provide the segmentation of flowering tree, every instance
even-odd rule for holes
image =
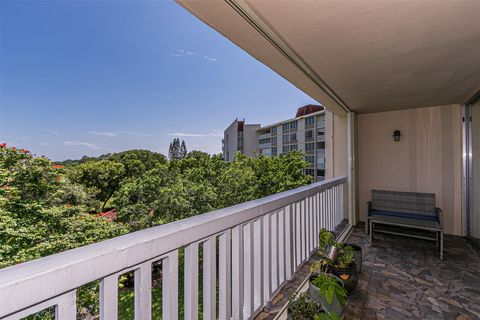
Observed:
[[[110,238],[127,232],[126,227],[86,213],[89,197],[81,186],[72,184],[65,176],[63,167],[55,164],[45,157],[34,157],[26,150],[9,147],[5,144],[0,144],[0,268],[23,262],[65,250]]]

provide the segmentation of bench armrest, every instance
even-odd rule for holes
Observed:
[[[443,213],[441,209],[437,207],[435,209],[436,217],[442,227],[443,227]]]
[[[368,201],[367,204],[367,215],[368,217],[370,210],[371,212],[371,206],[372,202],[370,201]]]

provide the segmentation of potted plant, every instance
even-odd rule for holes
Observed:
[[[290,297],[287,309],[287,319],[294,320],[314,320],[317,314],[325,313],[324,312],[318,303],[311,299],[308,293],[302,293],[295,296]]]
[[[309,292],[311,299],[319,303],[327,312],[339,315],[343,314],[343,307],[344,309],[347,294],[345,289],[344,289],[342,280],[332,274],[324,273],[314,274],[309,278]]]
[[[345,245],[352,248],[357,271],[358,272],[360,273],[362,270],[362,263],[363,265],[362,258],[362,247],[358,245],[349,243],[346,243]]]
[[[320,257],[324,257],[325,256],[327,252],[327,248],[335,243],[335,234],[332,232],[324,228],[323,227],[320,231],[319,236],[319,248],[317,252]]]
[[[316,301],[328,312],[333,312],[338,314],[342,314],[346,296],[347,296],[346,291],[342,280],[336,276],[330,273],[327,273],[332,262],[331,260],[325,258],[318,261],[316,261],[311,265],[310,270],[312,274],[309,279],[309,293],[311,298]]]
[[[331,273],[340,278],[343,282],[348,295],[350,295],[355,291],[358,281],[358,274],[355,263],[353,251],[352,247],[341,244],[338,244],[341,248],[340,252],[335,260],[336,261],[329,261],[328,263],[330,267]]]

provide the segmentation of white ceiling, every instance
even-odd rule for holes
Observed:
[[[224,1],[209,1],[177,0],[183,6],[265,64],[333,111],[340,111],[342,106],[322,87],[283,54],[258,31],[258,26],[292,51],[286,50],[298,60],[351,109],[360,113],[385,111],[409,108],[464,103],[480,86],[480,0],[468,1],[270,1],[241,0],[229,1],[251,13],[249,22]]]

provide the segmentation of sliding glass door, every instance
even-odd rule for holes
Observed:
[[[466,150],[466,164],[467,204],[467,236],[475,240],[476,243],[480,243],[480,97],[478,97],[466,106],[466,115],[465,119],[467,139]]]

